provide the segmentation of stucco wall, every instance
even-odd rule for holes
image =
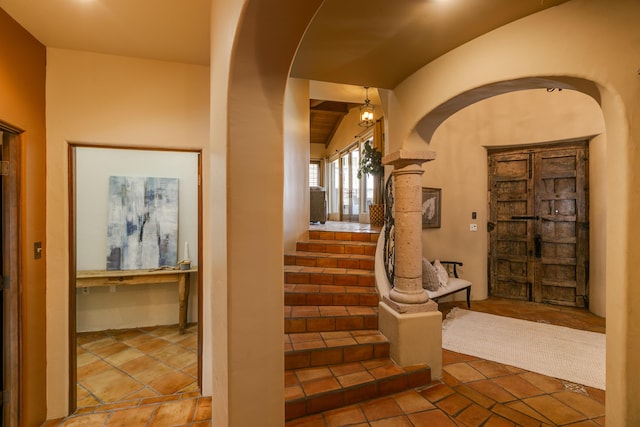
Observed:
[[[283,217],[284,235],[284,251],[295,251],[296,242],[308,232],[310,209],[309,200],[309,163],[310,159],[309,126],[309,86],[308,81],[297,79],[289,79],[285,95],[284,116],[285,125],[284,130],[284,204],[285,219]]]
[[[23,131],[20,137],[22,153],[20,178],[21,186],[19,195],[21,228],[20,232],[22,291],[22,387],[20,399],[23,426],[39,426],[46,417],[45,380],[46,359],[45,354],[45,264],[49,255],[46,249],[42,258],[35,260],[33,254],[33,242],[46,242],[45,208],[45,72],[46,48],[0,9],[0,121]]]
[[[68,265],[67,158],[68,142],[146,147],[202,150],[204,158],[208,157],[209,125],[209,72],[208,67],[129,58],[49,48],[47,66],[47,199],[47,250],[50,255],[47,266],[47,317],[50,321],[47,331],[47,401],[49,418],[66,415],[68,406],[68,285]],[[206,367],[211,364],[209,337],[204,333],[203,363]],[[210,261],[203,255],[203,293],[208,294],[207,269]],[[203,195],[208,194],[208,163],[203,163]],[[205,380],[203,386],[205,392],[210,391],[210,381]],[[203,218],[203,230],[208,230],[207,218]],[[210,326],[205,320],[202,326],[206,332]],[[205,238],[205,251],[208,244]]]
[[[629,220],[638,216],[640,201],[636,190],[640,184],[640,176],[632,166],[640,160],[639,152],[633,148],[640,134],[640,123],[633,118],[638,116],[640,87],[637,71],[637,40],[640,34],[636,19],[640,14],[640,3],[629,0],[605,2],[594,0],[574,0],[510,24],[478,38],[444,55],[423,68],[400,84],[389,97],[389,125],[391,150],[424,148],[425,141],[416,130],[416,125],[439,106],[458,96],[464,106],[464,94],[497,82],[512,82],[522,78],[546,76],[561,83],[566,76],[593,83],[604,119],[606,134],[606,152],[598,145],[598,155],[606,158],[606,187],[598,190],[606,194],[607,212],[599,212],[599,218],[606,217],[606,262],[607,364],[607,425],[640,425],[640,410],[635,403],[640,389],[640,314],[629,309],[640,302],[640,294],[635,286],[640,278],[637,256],[640,251],[640,241],[627,237],[640,234],[640,224]]]
[[[428,259],[454,259],[464,261],[463,276],[474,283],[472,299],[484,299],[487,295],[487,266],[488,236],[486,228],[488,212],[487,148],[546,143],[585,138],[604,133],[604,123],[600,107],[592,98],[579,92],[567,90],[548,92],[543,88],[504,94],[470,105],[447,119],[435,132],[429,146],[437,155],[436,160],[424,165],[423,186],[442,188],[442,228],[423,230],[423,252]],[[594,250],[590,266],[591,311],[602,316],[605,312],[604,287],[605,257],[597,250],[606,246],[605,224],[600,218],[602,206],[606,206],[606,196],[600,183],[606,182],[606,158],[596,154],[590,158],[591,174],[590,205],[594,207],[591,231],[591,239]],[[471,223],[478,224],[478,232],[468,231]],[[594,154],[599,153],[598,142],[594,142]],[[477,219],[472,221],[471,212],[477,212]],[[606,141],[603,135],[599,145]]]

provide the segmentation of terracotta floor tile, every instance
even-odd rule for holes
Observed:
[[[456,416],[456,421],[462,421],[465,425],[473,427],[484,425],[484,423],[492,414],[491,412],[483,407],[476,404],[472,404],[472,405],[463,410],[460,414]]]
[[[522,401],[508,402],[505,407],[511,409],[527,416],[534,420],[537,420],[542,423],[551,425],[554,423],[542,414],[538,412],[523,402]]]
[[[378,399],[367,402],[360,405],[368,421],[372,421],[396,416],[403,415],[403,411],[392,397],[385,397],[387,398]]]
[[[542,420],[537,417],[540,415],[533,412],[530,407],[528,411],[524,408],[520,408],[516,405],[512,406],[511,405],[507,406],[502,404],[497,404],[492,408],[492,412],[501,416],[519,426],[528,427],[539,427],[543,423],[550,425],[552,425],[552,422],[542,417]],[[522,402],[518,402],[519,405],[526,406]],[[524,409],[523,411],[518,409]],[[537,415],[535,417],[531,415]]]
[[[121,369],[131,375],[134,375],[140,372],[147,370],[151,364],[157,363],[155,359],[151,358],[146,354],[135,359],[130,360],[120,365],[120,369]]]
[[[457,427],[457,424],[452,421],[445,413],[440,410],[429,410],[431,411],[426,411],[412,414],[408,415],[411,422],[416,426],[443,427]]]
[[[491,408],[496,402],[496,401],[464,384],[455,387],[454,390],[458,393],[466,397],[477,404],[485,408]]]
[[[490,380],[483,380],[466,384],[471,388],[488,397],[498,402],[502,403],[516,400],[515,396],[507,391],[499,385]]]
[[[174,372],[164,375],[150,382],[148,386],[162,394],[171,394],[181,390],[186,386],[196,382],[195,378],[192,377],[181,372]]]
[[[444,370],[462,382],[466,382],[482,380],[487,378],[483,374],[466,363],[457,363],[455,364],[447,365],[443,367]]]
[[[583,414],[589,418],[597,418],[605,415],[605,406],[593,398],[578,393],[567,391],[556,393],[552,395],[552,396],[573,409]]]
[[[100,361],[101,359],[93,354],[88,352],[83,352],[85,353],[79,354],[77,356],[77,367],[80,368],[93,363]]]
[[[521,398],[536,396],[544,394],[542,390],[517,375],[509,375],[511,376],[499,377],[491,380],[496,383],[518,398],[523,399]]]
[[[160,377],[168,375],[176,370],[160,362],[157,362],[147,366],[147,369],[131,374],[134,378],[144,384],[149,384],[156,379]]]
[[[351,406],[342,408],[323,413],[327,427],[335,427],[349,425],[364,422],[366,421],[365,416],[359,406]]]
[[[456,393],[443,399],[436,403],[436,406],[451,416],[455,416],[464,410],[472,404],[470,400],[465,397],[461,395]]]
[[[138,382],[120,372],[113,370],[108,370],[84,379],[82,384],[95,396],[103,402],[114,402],[136,391],[144,388],[144,386]]]
[[[80,382],[85,378],[107,370],[112,369],[112,366],[99,359],[95,358],[97,359],[93,362],[89,363],[82,366],[78,365],[78,367],[76,371],[78,380]]]
[[[152,414],[155,409],[153,405],[113,412],[105,427],[127,427],[145,425],[151,417]]]
[[[301,386],[297,385],[291,385],[293,386],[289,386],[285,387],[284,395],[285,401],[293,400],[295,399],[302,398],[305,396]]]
[[[120,352],[128,349],[129,347],[125,344],[114,340],[114,342],[106,346],[102,347],[92,350],[93,353],[100,357],[105,358],[109,356]]]
[[[502,364],[490,361],[484,360],[477,360],[475,361],[468,362],[469,365],[483,374],[486,378],[491,378],[508,375],[510,374],[510,370],[506,368]]]
[[[413,425],[407,416],[399,416],[373,421],[368,424],[364,424],[373,427],[413,427]]]
[[[310,416],[289,421],[285,423],[285,427],[326,427],[324,420],[323,414],[318,414]]]
[[[487,420],[483,426],[484,427],[514,427],[517,425],[499,416],[494,414]]]
[[[395,400],[398,405],[404,412],[406,414],[423,411],[431,409],[435,409],[435,406],[424,397],[415,390],[411,390],[406,392],[394,395]]]
[[[548,395],[544,395],[523,399],[523,402],[552,421],[556,424],[560,425],[583,421],[586,417],[553,397]]]
[[[151,421],[148,425],[150,427],[167,427],[184,425],[191,422],[195,410],[196,400],[194,399],[190,399],[160,404],[158,407]]]
[[[138,358],[144,355],[144,353],[134,348],[127,347],[123,350],[119,352],[110,355],[104,358],[104,360],[111,364],[115,366],[119,366],[125,363]]]
[[[519,376],[536,387],[540,389],[546,393],[551,393],[560,391],[564,390],[563,382],[558,379],[539,374],[532,372],[524,372],[526,373],[519,374]]]
[[[306,395],[309,396],[314,394],[325,393],[331,391],[340,389],[340,385],[336,379],[332,377],[328,378],[325,378],[313,381],[306,382],[301,385]]]
[[[387,378],[393,376],[400,375],[404,374],[405,371],[396,365],[389,365],[387,366],[383,366],[370,370],[370,373],[377,379]]]
[[[86,415],[78,417],[72,417],[64,420],[60,425],[60,427],[102,427],[110,414],[108,413],[102,413],[100,414],[96,414]]]
[[[367,370],[361,363],[355,362],[353,363],[343,364],[330,367],[330,371],[336,376],[341,376],[358,372],[363,372]]]
[[[329,347],[341,347],[345,346],[356,345],[357,343],[355,339],[353,338],[341,338],[339,339],[331,339],[325,340],[326,346]]]
[[[435,403],[444,398],[455,393],[453,389],[446,385],[442,384],[438,384],[438,385],[428,388],[419,393],[430,401],[430,402]]]
[[[343,387],[350,387],[356,385],[363,384],[369,382],[373,382],[375,379],[370,373],[366,372],[358,372],[349,374],[347,374],[336,378]]]
[[[325,342],[321,340],[317,340],[319,341],[305,341],[301,342],[293,343],[293,349],[297,351],[304,350],[312,349],[325,348],[326,346]]]
[[[313,333],[309,333],[293,334],[289,335],[290,339],[292,343],[296,343],[312,341],[321,341],[323,336],[319,333],[315,332]]]
[[[301,383],[320,379],[332,377],[332,374],[329,368],[323,367],[313,368],[298,370],[295,371],[295,373]]]

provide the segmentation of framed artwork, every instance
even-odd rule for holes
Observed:
[[[109,194],[107,270],[128,270],[149,269],[177,265],[178,208],[178,178],[111,176],[109,180]]]
[[[437,188],[432,188],[422,187],[422,228],[441,228],[441,189]]]

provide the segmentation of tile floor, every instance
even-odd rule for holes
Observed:
[[[77,409],[73,415],[64,419],[49,420],[43,425],[47,427],[94,426],[98,427],[139,426],[185,426],[202,427],[211,425],[211,397],[201,397],[197,383],[197,325],[189,325],[181,335],[177,325],[155,327],[80,333],[77,339]]]
[[[461,354],[443,350],[443,380],[434,385],[409,391],[288,422],[285,427],[319,427],[346,426],[363,427],[482,426],[487,427],[510,426],[567,426],[596,427],[605,425],[605,391],[575,384],[505,365]],[[493,298],[483,301],[472,302],[472,310],[513,317],[550,323],[598,332],[605,332],[605,320],[580,309]],[[461,302],[440,303],[440,310],[446,315],[455,305],[466,309],[466,303]]]
[[[197,325],[190,325],[183,335],[179,333],[177,325],[80,333],[77,338],[77,409],[86,411],[92,407],[118,402],[160,397],[180,393],[190,393],[199,391],[197,383],[198,368],[197,361]]]
[[[605,426],[605,392],[477,358],[443,350],[443,380],[433,385],[287,422],[286,427],[308,426],[313,427],[356,426],[390,427],[415,426],[566,426]],[[92,356],[78,354],[80,383],[78,388],[79,408],[76,414],[65,419],[46,421],[44,427],[95,426],[188,426],[199,427],[211,425],[211,397],[202,397],[192,387],[193,382],[184,384],[170,395],[158,397],[163,389],[157,377],[135,390],[127,392],[108,392],[96,385],[99,381],[85,381],[98,373],[103,364],[112,363],[118,370],[132,368],[128,375],[136,382],[143,378],[140,372],[145,363],[135,364],[134,360],[152,356],[136,354],[135,350],[155,353],[163,365],[194,378],[196,374],[191,364],[184,362],[171,362],[171,357],[154,344],[158,338],[187,349],[196,349],[196,338],[180,339],[167,330],[157,331],[157,336],[144,338],[149,331],[142,330],[138,333],[108,334],[98,338],[86,337],[86,343],[93,342],[93,346],[81,350]],[[472,301],[472,310],[600,332],[606,332],[605,320],[584,310],[503,299],[490,298],[484,301]],[[309,229],[369,230],[369,225],[329,222],[323,225],[313,223]],[[444,302],[439,305],[444,316],[455,306],[465,308],[465,302]],[[99,405],[110,394],[124,400]],[[118,344],[132,345],[128,353],[116,357],[116,353],[128,350]],[[87,393],[81,398],[81,390]]]

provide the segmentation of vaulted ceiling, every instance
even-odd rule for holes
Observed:
[[[306,32],[292,66],[291,76],[302,79],[391,89],[414,72],[443,54],[485,33],[526,16],[557,5],[568,0],[325,0]],[[108,0],[0,0],[0,6],[47,47],[86,51],[205,65],[209,63],[209,34],[210,0]],[[351,104],[338,105],[330,100],[311,100],[312,141],[326,141],[347,108],[353,108]]]

